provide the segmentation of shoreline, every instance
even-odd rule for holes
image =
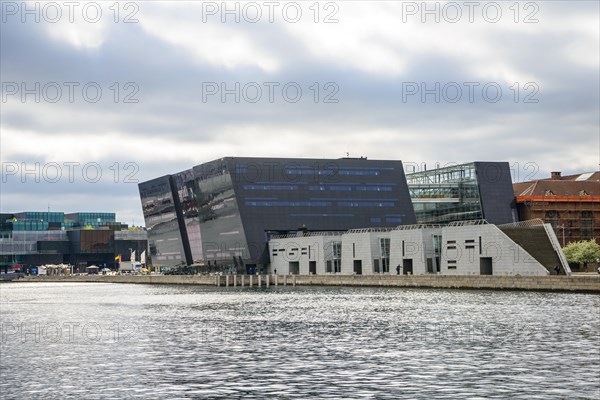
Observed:
[[[300,286],[342,286],[428,288],[474,290],[548,291],[552,292],[587,293],[600,294],[600,275],[544,276],[497,276],[463,275],[371,275],[364,276],[356,275],[251,275],[231,275],[217,276],[195,275],[90,275],[66,276],[28,276],[12,282],[77,282],[100,283],[156,284],[177,285],[201,285],[227,287],[251,287]]]

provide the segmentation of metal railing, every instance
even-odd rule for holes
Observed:
[[[542,224],[550,241],[554,250],[558,256],[566,275],[570,276],[572,272],[562,249],[554,231],[550,224]]]
[[[500,228],[523,228],[536,227],[543,226],[544,224],[543,220],[536,218],[537,219],[533,219],[525,221],[516,222],[498,225],[496,225]]]
[[[410,225],[400,225],[392,229],[395,230],[411,230],[430,229],[438,229],[442,228],[443,225],[437,224],[414,224]]]
[[[373,227],[371,228],[367,228],[351,229],[346,232],[349,233],[365,233],[384,232],[389,232],[396,228]]]
[[[278,234],[270,236],[270,239],[276,239],[299,238],[305,237],[326,236],[340,236],[346,233],[346,231],[316,231],[314,232],[307,232],[300,235],[295,233],[283,234]]]
[[[459,221],[451,222],[446,226],[453,226],[451,227],[458,226],[466,226],[481,225],[485,225],[489,224],[487,220],[483,219],[479,219],[481,220],[473,220]]]

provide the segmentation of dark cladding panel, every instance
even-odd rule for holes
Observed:
[[[484,219],[493,224],[504,224],[518,221],[509,163],[507,162],[475,162],[478,183]]]
[[[186,259],[184,250],[184,246],[179,224],[169,176],[164,176],[150,181],[144,182],[139,184],[139,189],[145,222],[148,234],[148,241],[152,258],[153,264],[162,266],[186,263]]]
[[[195,191],[203,258],[206,263],[237,266],[239,262],[239,258],[248,259],[248,249],[237,203],[234,193],[230,174],[227,170],[223,160],[221,159],[194,167]]]
[[[114,253],[114,231],[110,230],[101,230],[95,229],[85,230],[79,230],[80,234],[80,241],[79,243],[80,247],[78,253]]]
[[[193,169],[189,169],[176,174],[171,177],[176,194],[176,206],[180,211],[181,220],[180,225],[184,231],[182,235],[185,244],[189,244],[188,264],[195,262],[200,262],[203,258],[201,236],[198,214],[198,207],[197,203],[195,182]]]
[[[403,224],[411,224],[416,222],[401,161],[391,161],[356,159],[340,159],[336,160],[316,159],[226,158],[227,168],[231,173],[235,193],[252,259],[256,262],[267,262],[264,253],[267,231],[287,231],[305,227],[309,230],[345,230],[355,228],[378,227],[393,227]]]

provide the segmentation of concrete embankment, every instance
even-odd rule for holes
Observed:
[[[32,276],[19,279],[20,282],[93,282],[116,283],[205,285],[230,287],[283,286],[369,286],[462,289],[523,290],[600,293],[600,275],[574,276],[482,276],[414,275],[380,275],[366,276],[344,275],[321,275],[259,276],[238,275],[234,276],[211,276],[121,275],[114,276],[93,275],[89,276]]]
[[[110,283],[154,284],[180,284],[203,285],[216,285],[216,277],[212,276],[192,275],[188,276],[180,275],[78,275],[66,276],[60,275],[42,276],[28,276],[17,281],[20,282],[87,282]]]

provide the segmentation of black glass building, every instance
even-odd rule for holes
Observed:
[[[139,187],[151,253],[155,265],[202,264],[210,268],[228,266],[242,271],[250,267],[267,265],[268,261],[266,244],[270,234],[295,231],[302,227],[311,230],[345,231],[352,228],[389,227],[416,222],[401,161],[393,161],[344,158],[340,159],[240,158],[227,157],[195,166],[190,170],[140,183]]]
[[[153,265],[175,265],[191,263],[191,256],[189,252],[189,244],[186,240],[183,220],[173,177],[169,175],[139,184],[139,188],[146,228],[151,238],[148,243]]]

